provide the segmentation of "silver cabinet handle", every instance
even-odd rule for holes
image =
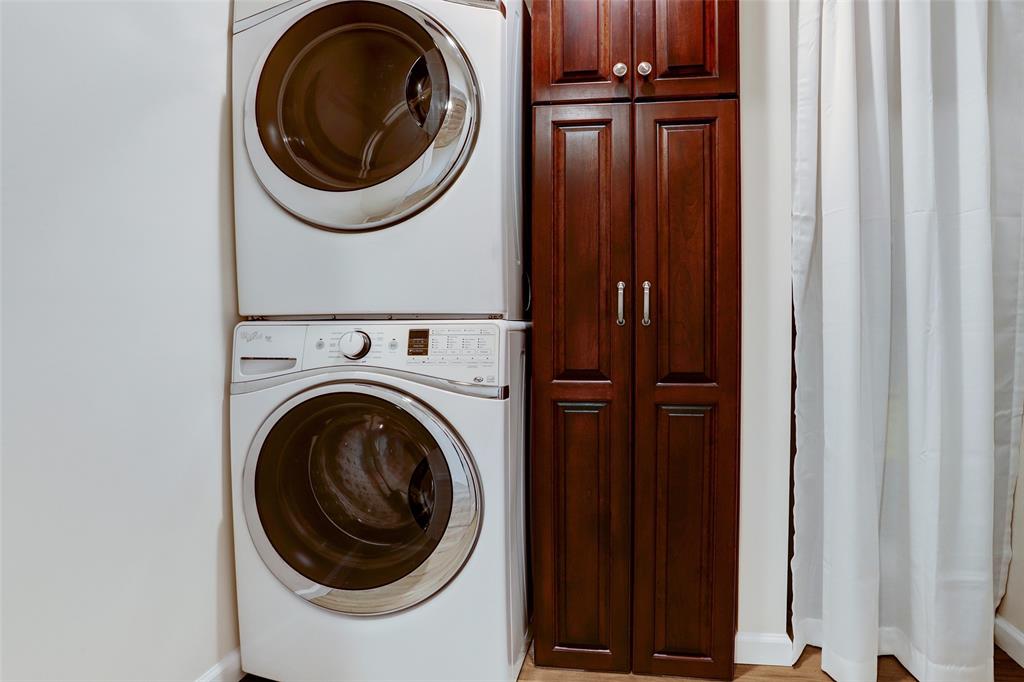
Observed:
[[[650,326],[651,322],[650,315],[650,295],[651,283],[648,281],[644,281],[642,285],[643,289],[643,318],[641,322],[643,326]]]
[[[624,309],[624,296],[625,284],[622,280],[617,283],[617,317],[616,322],[618,326],[625,326]]]
[[[637,71],[639,75],[646,78],[652,71],[653,67],[648,61],[643,61],[637,65]]]
[[[622,62],[619,62],[614,65],[612,69],[612,73],[617,77],[621,79],[628,73],[628,68],[626,64]]]

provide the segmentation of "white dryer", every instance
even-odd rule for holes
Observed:
[[[242,667],[247,672],[275,680],[515,680],[527,647],[524,498],[525,323],[465,322],[306,323],[242,322],[235,330],[230,407],[234,535]]]
[[[237,0],[232,53],[235,227],[240,314],[247,316],[437,316],[522,318],[521,118],[524,7],[521,0]]]

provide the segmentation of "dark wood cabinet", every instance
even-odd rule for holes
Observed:
[[[534,611],[537,664],[605,670],[627,670],[630,658],[631,448],[630,442],[631,328],[617,324],[618,281],[630,282],[632,270],[630,104],[597,104],[539,107],[534,110],[533,219],[534,323],[545,331],[533,339],[534,456],[531,475],[534,530],[535,603],[544,605]]]
[[[633,0],[633,65],[651,64],[651,72],[646,77],[635,76],[637,98],[677,98],[736,93],[738,54],[737,29],[737,5],[735,0]]]
[[[535,657],[537,665],[720,678],[732,678],[737,581],[739,398],[739,240],[738,103],[736,89],[736,3],[730,0],[535,0],[533,53],[532,248],[533,286],[533,442],[531,466]],[[612,72],[622,50],[631,53],[628,72],[618,81]],[[639,77],[633,63],[651,59],[648,77]]]
[[[532,40],[533,46],[533,102],[609,101],[634,98],[672,98],[736,94],[738,57],[736,0],[538,0],[534,5]]]
[[[630,60],[631,36],[631,0],[543,0],[534,4],[532,23],[533,100],[550,102],[569,101],[627,99],[631,96],[631,78],[614,75],[613,69],[618,63],[628,64]]]
[[[731,677],[735,628],[738,461],[739,300],[737,105],[735,100],[642,103],[635,106],[635,187],[636,275],[641,290],[650,283],[647,304],[640,293],[634,307],[635,356],[634,427],[634,518],[633,671],[699,677]]]

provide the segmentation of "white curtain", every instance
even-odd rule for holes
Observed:
[[[795,5],[793,276],[797,337],[796,439],[793,582],[793,625],[797,656],[805,644],[822,646],[822,668],[837,680],[874,681],[878,654],[894,654],[919,680],[991,680],[994,608],[1003,593],[1009,553],[1009,521],[1019,455],[1024,364],[1024,2],[802,0]]]

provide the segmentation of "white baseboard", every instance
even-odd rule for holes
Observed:
[[[782,666],[791,667],[793,647],[791,638],[787,634],[755,632],[740,632],[736,634],[735,645],[735,663],[740,664],[749,664]]]
[[[1004,651],[1015,661],[1020,665],[1024,666],[1024,633],[1014,625],[1001,616],[996,616],[995,621],[994,637],[996,645]]]
[[[770,665],[790,667],[792,656],[792,641],[787,635],[772,633],[740,632],[736,634],[735,647],[735,663],[740,664]],[[196,682],[238,682],[244,675],[241,666],[240,651],[235,649],[199,677]],[[996,643],[1020,664],[1024,666],[1024,633],[1005,621],[1000,617],[996,618]],[[1004,638],[1012,638],[1012,643],[1004,644],[1001,638],[1001,627],[1008,633]]]
[[[244,675],[241,666],[240,650],[236,648],[229,653],[212,667],[200,676],[196,682],[239,682]]]

